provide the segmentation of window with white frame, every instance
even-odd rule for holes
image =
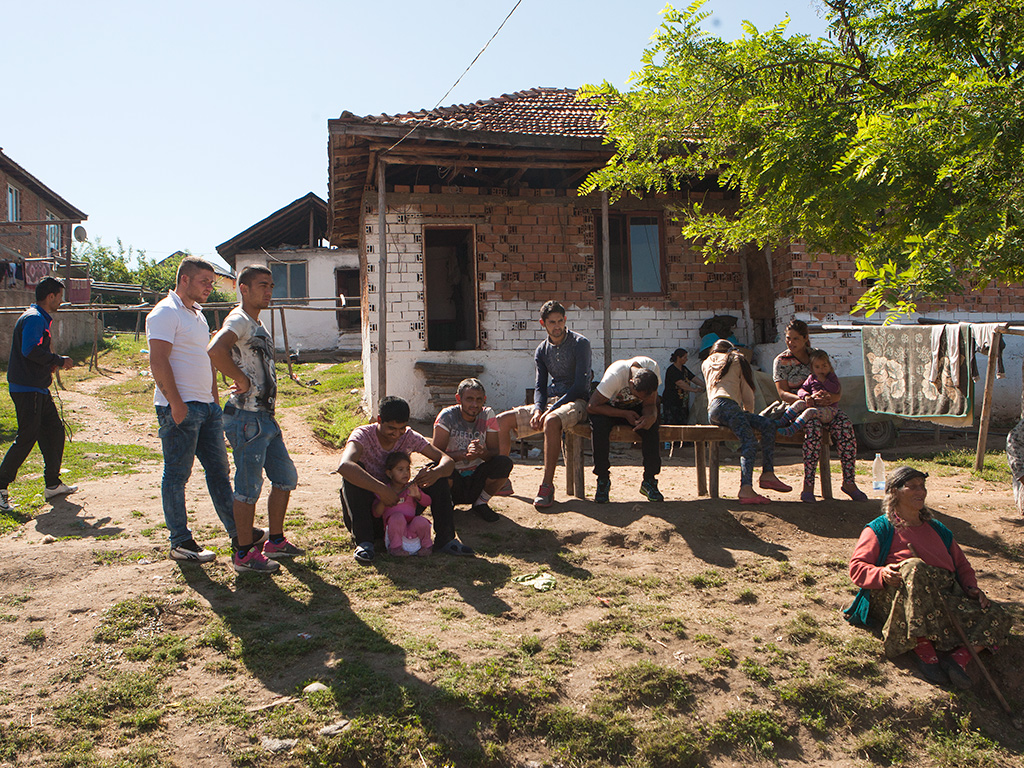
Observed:
[[[7,196],[7,220],[12,222],[20,220],[21,206],[20,190],[16,187],[12,185],[8,185]]]
[[[47,255],[61,254],[61,224],[46,224],[46,251]],[[57,220],[60,217],[47,210],[45,218],[49,221]]]
[[[307,280],[307,261],[299,262],[275,262],[270,265],[274,282],[273,299],[279,299],[289,298],[294,299],[300,299],[308,297]]]

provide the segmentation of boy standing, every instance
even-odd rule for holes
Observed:
[[[0,511],[11,512],[15,508],[10,502],[7,489],[35,444],[38,443],[44,462],[45,500],[75,492],[78,487],[65,485],[59,478],[65,442],[64,426],[53,402],[49,389],[54,369],[71,369],[73,359],[52,353],[50,329],[53,314],[57,312],[63,299],[64,284],[56,278],[46,276],[35,288],[36,301],[17,320],[12,335],[12,344],[7,373],[10,395],[14,404],[17,421],[17,435],[0,465]]]
[[[229,313],[221,329],[209,344],[207,352],[215,367],[234,382],[230,396],[223,410],[225,433],[232,447],[235,465],[233,513],[237,532],[237,546],[231,561],[235,571],[273,572],[279,569],[279,564],[270,560],[301,555],[305,553],[285,539],[283,528],[290,493],[297,486],[297,472],[284,444],[280,428],[274,417],[277,387],[273,342],[259,318],[260,312],[270,306],[274,285],[271,270],[263,265],[250,265],[243,269],[238,279],[241,304]],[[256,504],[262,488],[264,470],[272,485],[268,502],[269,538],[261,552],[252,535]]]
[[[502,413],[498,418],[500,455],[508,456],[511,449],[511,432],[515,431],[519,438],[542,432],[544,436],[544,475],[533,505],[539,509],[551,507],[554,495],[553,479],[561,445],[561,433],[585,419],[591,376],[591,347],[588,339],[566,328],[565,308],[558,301],[548,301],[541,307],[540,322],[548,337],[535,350],[536,380],[533,405],[518,407]]]
[[[492,409],[486,406],[486,394],[482,383],[477,378],[468,378],[459,383],[456,396],[456,404],[441,411],[434,423],[431,443],[455,461],[455,470],[450,477],[453,504],[472,503],[471,510],[487,522],[496,522],[500,517],[488,504],[491,497],[498,494],[507,481],[514,464],[508,456],[499,455],[497,419]]]
[[[657,477],[661,468],[657,403],[657,393],[660,382],[660,368],[654,360],[645,356],[638,356],[631,359],[616,361],[609,366],[590,399],[587,409],[590,414],[594,465],[593,472],[598,477],[594,500],[598,503],[608,503],[610,487],[610,433],[613,426],[620,423],[629,424],[641,438],[644,473],[640,491],[648,500],[660,502],[665,500],[658,488]]]

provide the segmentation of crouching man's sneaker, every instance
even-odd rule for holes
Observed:
[[[239,573],[248,572],[255,572],[270,573],[278,571],[281,566],[277,563],[267,559],[259,549],[253,547],[247,552],[245,556],[241,556],[236,551],[232,556],[232,564],[235,571]]]
[[[70,486],[62,482],[53,487],[46,487],[44,491],[44,497],[46,501],[61,495],[69,495],[76,492],[79,488],[76,486]]]
[[[15,511],[15,506],[10,502],[8,489],[0,489],[0,512],[6,513]]]
[[[664,502],[664,497],[658,488],[657,481],[655,480],[644,480],[640,487],[640,493],[650,501],[655,502]]]
[[[213,561],[216,556],[215,552],[206,549],[197,544],[193,538],[170,548],[170,557],[175,560],[196,562],[203,563]]]
[[[304,550],[295,546],[285,538],[279,543],[275,543],[269,539],[263,546],[263,553],[267,558],[276,559],[296,557],[306,554]]]

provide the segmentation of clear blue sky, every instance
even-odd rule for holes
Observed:
[[[116,237],[158,259],[179,249],[215,257],[215,246],[309,191],[327,197],[327,120],[347,110],[358,115],[401,112],[433,107],[459,76],[515,4],[515,0],[395,0],[391,2],[218,0],[140,3],[136,0],[6,2],[2,15],[5,78],[0,108],[0,145],[4,152],[89,216],[88,235],[113,246]],[[466,103],[536,86],[569,87],[605,80],[624,86],[658,24],[665,0],[524,0],[493,43],[443,104]],[[790,14],[790,31],[821,35],[825,28],[812,0],[712,0],[707,28],[726,40],[741,36],[743,19],[767,29]]]

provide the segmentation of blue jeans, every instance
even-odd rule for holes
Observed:
[[[741,486],[752,485],[754,463],[758,445],[753,433],[755,428],[761,435],[760,443],[762,454],[763,473],[774,473],[774,451],[777,423],[765,417],[744,411],[740,405],[731,399],[723,397],[715,397],[711,402],[708,410],[709,422],[732,429],[740,441]]]
[[[188,414],[181,424],[174,423],[169,406],[156,406],[160,437],[164,456],[164,469],[161,487],[164,516],[172,548],[190,539],[194,536],[188,528],[184,489],[192,470],[194,459],[198,458],[205,471],[207,485],[215,510],[230,537],[234,537],[236,533],[233,514],[233,502],[220,405],[216,403],[187,402]]]
[[[268,413],[242,410],[236,410],[229,404],[229,412],[224,415],[224,430],[233,452],[235,468],[234,485],[234,499],[245,504],[255,504],[259,498],[263,482],[264,469],[274,488],[290,492],[297,487],[297,471],[284,444],[280,428],[273,416]]]

